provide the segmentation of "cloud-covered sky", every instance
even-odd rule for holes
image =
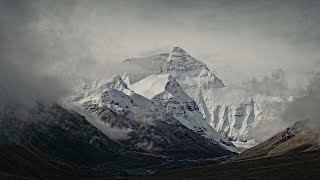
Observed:
[[[9,101],[16,99],[44,97],[55,99],[60,95],[65,93],[73,76],[102,75],[130,70],[118,64],[121,60],[131,57],[145,56],[155,53],[168,51],[172,46],[180,46],[196,58],[206,63],[228,85],[242,82],[244,79],[270,73],[280,68],[285,72],[290,86],[301,86],[306,73],[320,68],[316,63],[320,61],[320,1],[314,0],[203,0],[105,0],[67,0],[63,1],[47,0],[0,0],[0,79],[2,95],[0,97]]]

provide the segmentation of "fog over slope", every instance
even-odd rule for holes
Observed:
[[[305,134],[306,136],[314,139],[319,137],[318,133],[320,129],[320,114],[319,110],[320,104],[320,76],[319,72],[317,72],[312,74],[309,80],[308,86],[299,93],[299,96],[295,97],[292,101],[283,107],[279,109],[278,119],[276,121],[272,121],[272,123],[263,123],[258,126],[252,134],[257,137],[261,142],[292,125],[298,121],[306,121],[307,133],[309,129],[315,133],[315,135],[309,133]],[[320,144],[320,139],[318,139],[318,140]]]

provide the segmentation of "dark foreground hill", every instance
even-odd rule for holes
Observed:
[[[134,177],[137,179],[229,179],[257,179],[261,180],[266,179],[320,179],[320,158],[319,137],[319,133],[312,128],[311,127],[308,121],[300,121],[256,146],[251,148],[237,156],[231,156],[208,161],[197,167],[185,169],[175,170],[168,172],[157,173],[151,176],[143,177]]]
[[[262,158],[245,160],[229,162],[218,164],[198,167],[196,168],[184,169],[176,170],[168,172],[163,172],[155,174],[150,176],[130,178],[131,179],[148,179],[153,180],[160,179],[164,180],[175,179],[182,179],[203,180],[207,179],[222,180],[230,180],[251,179],[266,180],[273,179],[271,180],[280,179],[282,180],[287,179],[295,179],[299,180],[304,179],[312,180],[315,179],[319,179],[320,175],[320,151],[313,151],[309,152],[294,154],[286,155],[274,157]]]
[[[64,162],[55,160],[51,160],[43,154],[38,152],[36,153],[32,151],[25,148],[25,147],[13,144],[8,144],[6,145],[0,145],[0,156],[1,160],[0,167],[1,171],[0,172],[0,177],[8,179],[31,179],[36,177],[41,179],[52,178],[60,178],[68,176],[75,169],[68,164]]]
[[[34,111],[36,123],[28,123],[22,127],[19,120],[10,116],[2,124],[0,151],[0,179],[51,179],[108,178],[123,177],[130,179],[253,179],[320,179],[320,152],[317,142],[318,136],[312,135],[303,123],[297,123],[257,146],[244,152],[243,154],[226,157],[213,157],[214,159],[184,160],[168,161],[162,158],[153,156],[149,154],[126,147],[111,140],[88,122],[86,118],[57,106],[52,108],[40,107],[39,111]],[[153,172],[158,172],[151,175],[146,175]]]
[[[320,141],[320,135],[317,129],[311,125],[309,121],[299,121],[294,124],[281,132],[275,135],[263,142],[254,147],[251,148],[241,153],[241,158],[246,158],[244,159],[259,157],[268,157],[284,155],[289,154],[300,153],[304,152],[320,150],[319,139]]]
[[[82,116],[74,111],[68,110],[58,105],[49,106],[39,105],[38,107],[31,110],[27,116],[17,116],[17,113],[7,110],[5,114],[0,114],[0,175],[4,177],[19,177],[43,179],[68,178],[110,178],[114,177],[147,174],[163,169],[167,169],[181,167],[187,167],[183,164],[189,164],[198,159],[214,158],[220,156],[234,154],[209,140],[179,124],[177,120],[160,124],[158,127],[146,126],[148,131],[139,131],[147,134],[129,134],[131,139],[122,141],[118,140],[112,140],[97,128],[90,123]],[[138,141],[152,138],[165,143],[154,142],[163,145],[163,149],[157,151],[174,158],[167,159],[161,156],[156,156],[151,153],[135,147],[125,144],[126,141]],[[118,116],[113,118],[121,123],[127,119]],[[112,117],[107,112],[103,112],[108,117]]]

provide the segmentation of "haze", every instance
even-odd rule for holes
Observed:
[[[226,0],[218,0],[154,1],[146,0],[124,1],[114,0],[102,1],[94,0],[90,1],[78,0],[59,1],[39,0],[0,0],[0,7],[0,88],[2,102],[24,104],[36,99],[55,100],[68,94],[76,79],[80,77],[103,76],[121,72],[135,70],[131,67],[124,67],[120,64],[124,59],[132,57],[139,57],[168,51],[172,46],[180,46],[193,56],[207,64],[228,86],[239,85],[254,78],[262,79],[257,81],[264,82],[263,76],[271,76],[272,72],[282,71],[285,78],[280,80],[286,85],[282,89],[299,89],[305,87],[310,73],[319,70],[320,65],[320,18],[320,2],[315,0],[302,1],[296,0],[276,0],[260,1],[240,0],[236,1]]]

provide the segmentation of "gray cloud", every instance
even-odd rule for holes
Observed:
[[[267,119],[260,122],[257,126],[251,133],[252,136],[260,142],[261,142],[292,125],[298,121],[303,121],[307,120],[307,127],[308,127],[305,131],[309,137],[320,141],[319,137],[320,127],[320,114],[319,110],[320,104],[320,72],[314,72],[310,78],[308,84],[306,88],[300,92],[299,96],[295,98],[290,102],[269,104],[270,108],[274,109],[277,114],[274,119]]]
[[[183,46],[190,54],[206,63],[230,86],[230,82],[238,82],[261,73],[267,73],[276,68],[281,68],[286,71],[288,84],[294,83],[313,67],[314,61],[320,60],[319,47],[320,42],[319,33],[319,1],[310,1],[286,0],[282,1],[218,0],[213,1],[205,0],[196,1],[190,0],[179,1],[149,0],[124,1],[114,0],[103,1],[95,0],[90,1],[80,0],[56,1],[50,0],[0,0],[0,82],[1,100],[7,103],[11,102],[24,103],[34,99],[55,100],[62,96],[66,95],[77,78],[95,76],[103,77],[113,73],[132,70],[132,67],[124,67],[120,64],[121,60],[131,57],[138,57],[154,52],[165,51],[174,46]],[[274,77],[264,79],[270,83],[277,83]]]
[[[286,96],[291,95],[289,90],[288,85],[286,74],[284,70],[282,69],[275,69],[269,74],[271,75],[264,76],[261,78],[253,77],[252,79],[244,81],[242,84],[242,88],[247,89],[245,90],[250,91],[254,94],[258,93],[270,96]]]
[[[90,37],[86,29],[82,31],[80,24],[72,24],[72,20],[80,20],[72,16],[78,6],[76,1],[69,1],[65,3],[59,3],[55,1],[15,1],[0,1],[0,22],[1,26],[0,33],[0,92],[1,108],[10,106],[19,107],[32,106],[38,101],[48,103],[55,102],[61,98],[68,95],[79,78],[88,77],[102,77],[123,71],[130,71],[132,68],[125,67],[118,62],[109,60],[110,56],[98,56],[94,50],[98,45],[93,46],[86,37]],[[106,54],[109,52],[107,48]]]
[[[320,127],[320,113],[319,109],[320,105],[320,72],[316,72],[310,80],[309,85],[305,91],[305,94],[301,97],[297,98],[291,103],[289,105],[285,112],[283,114],[283,120],[287,121],[288,122],[294,122],[300,120],[309,120],[312,124],[314,126]]]
[[[42,69],[41,65],[44,55],[36,35],[29,29],[28,25],[33,19],[35,15],[31,6],[25,1],[1,1],[0,20],[1,20],[0,41],[1,41],[0,48],[0,90],[1,106],[5,106],[13,103],[17,105],[28,104],[28,105],[37,99],[53,100],[57,98],[56,95],[65,91],[56,79],[45,74],[42,74]]]

